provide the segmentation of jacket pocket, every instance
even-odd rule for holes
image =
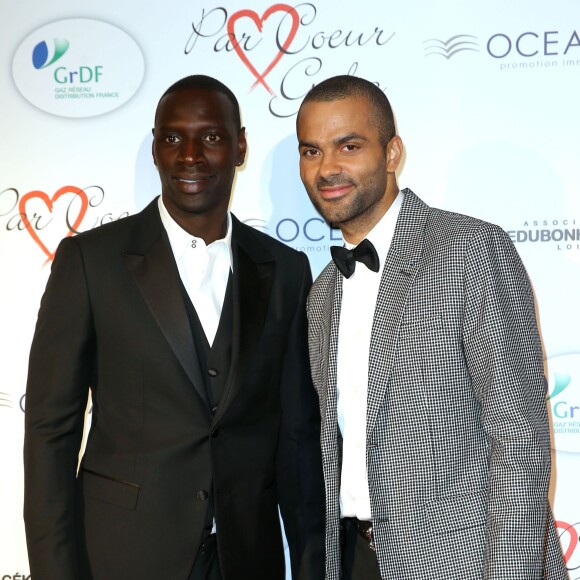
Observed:
[[[401,327],[405,332],[420,331],[426,331],[432,329],[438,329],[444,327],[444,320],[441,313],[429,313],[423,316],[416,315],[410,316],[411,315],[404,316],[401,322]]]
[[[485,525],[486,517],[486,507],[487,495],[484,491],[475,493],[462,495],[439,499],[430,503],[425,506],[426,512],[426,518],[435,534],[442,534],[481,526]]]
[[[136,508],[138,497],[140,490],[140,486],[136,484],[120,480],[99,474],[90,470],[82,469],[80,473],[81,483],[84,496],[99,500],[132,510]]]

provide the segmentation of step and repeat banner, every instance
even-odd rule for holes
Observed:
[[[527,268],[534,287],[546,359],[554,455],[551,499],[571,579],[580,578],[580,503],[576,486],[580,469],[580,219],[580,4],[575,0],[541,2],[475,2],[412,0],[405,2],[362,0],[355,2],[313,0],[294,4],[236,0],[167,0],[163,2],[3,1],[0,5],[0,341],[0,579],[30,579],[22,519],[22,448],[28,351],[39,305],[58,240],[138,212],[161,191],[151,156],[151,131],[155,107],[162,92],[179,77],[199,73],[215,76],[227,84],[239,98],[249,143],[247,161],[238,175],[231,208],[240,219],[309,255],[315,276],[329,260],[329,246],[340,243],[340,233],[328,227],[311,206],[299,178],[295,119],[299,104],[310,87],[337,73],[361,76],[375,82],[391,99],[406,152],[398,184],[411,188],[429,204],[496,222],[508,231]]]

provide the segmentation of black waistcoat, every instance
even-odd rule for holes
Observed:
[[[211,414],[215,415],[225,389],[231,368],[232,339],[233,329],[233,287],[232,274],[230,270],[219,323],[213,343],[210,347],[198,315],[182,283],[182,286],[188,317],[192,331],[196,352],[192,356],[197,355],[199,367],[203,376],[206,396],[206,403]],[[208,505],[205,526],[208,531],[212,528],[214,516],[214,497],[213,485],[208,497]]]
[[[233,290],[232,273],[230,272],[217,331],[212,346],[210,347],[198,315],[184,288],[186,306],[194,340],[199,366],[202,372],[208,407],[214,415],[216,412],[228,379],[231,367],[233,320]]]

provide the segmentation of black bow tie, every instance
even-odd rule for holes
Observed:
[[[378,272],[380,263],[376,249],[369,240],[365,239],[351,250],[340,246],[331,246],[331,255],[337,267],[347,279],[354,273],[357,260],[367,266],[372,272]]]

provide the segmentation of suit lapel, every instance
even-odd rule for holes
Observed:
[[[328,298],[323,302],[322,320],[324,321],[321,327],[323,331],[319,339],[322,343],[321,360],[329,362],[322,367],[325,374],[322,378],[323,385],[321,405],[323,410],[322,429],[326,436],[323,440],[323,446],[328,446],[329,450],[333,449],[336,443],[337,427],[337,354],[343,277],[333,265],[325,292]]]
[[[250,227],[242,224],[232,214],[232,238],[234,297],[232,357],[228,379],[214,422],[220,418],[238,392],[249,360],[256,350],[265,323],[274,276],[274,262],[271,255],[257,239]]]
[[[321,444],[327,503],[327,528],[329,532],[326,539],[327,551],[331,560],[335,560],[339,554],[337,547],[339,542],[338,536],[340,512],[339,498],[341,467],[341,446],[339,442],[339,429],[337,417],[337,352],[342,293],[343,276],[339,273],[334,263],[330,262],[315,282],[308,299],[309,335],[309,347],[313,381],[319,395],[321,414]]]
[[[331,486],[339,490],[340,484],[342,445],[338,445],[339,430],[337,412],[337,353],[342,293],[343,277],[333,264],[332,273],[330,279],[328,301],[324,304],[323,316],[325,321],[330,321],[329,325],[322,325],[330,329],[327,344],[325,339],[323,361],[328,360],[327,375],[324,379],[326,401],[322,401],[321,434],[321,442],[322,452],[331,469],[326,468],[325,476]],[[340,517],[339,502],[335,501],[329,513],[330,518],[336,519]]]
[[[372,433],[379,409],[383,403],[391,374],[397,346],[401,322],[409,291],[412,285],[419,267],[424,245],[424,231],[430,209],[408,188],[403,191],[405,197],[398,218],[392,242],[384,265],[374,317],[369,356],[369,374],[367,408],[367,434]]]
[[[207,404],[203,378],[195,354],[195,347],[184,300],[178,271],[158,213],[157,199],[144,210],[142,226],[136,236],[134,249],[123,252],[124,261],[152,314],[166,339],[196,390]]]

